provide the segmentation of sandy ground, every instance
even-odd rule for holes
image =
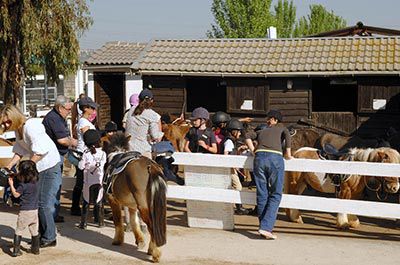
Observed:
[[[369,218],[361,218],[362,225],[359,229],[347,231],[340,231],[335,228],[335,217],[329,214],[306,212],[303,217],[306,224],[301,225],[288,222],[283,211],[280,212],[275,231],[279,238],[275,241],[264,240],[257,235],[257,218],[252,216],[235,216],[235,231],[225,231],[206,229],[187,228],[185,201],[174,201],[168,202],[168,242],[162,249],[161,264],[364,264],[399,264],[400,256],[400,229],[393,220],[381,220]],[[151,260],[144,250],[138,250],[134,243],[133,234],[125,232],[125,243],[121,246],[115,246],[111,244],[114,231],[112,221],[107,221],[106,227],[101,228],[91,225],[84,231],[75,227],[80,217],[70,216],[68,210],[70,206],[70,193],[63,192],[61,215],[65,216],[66,222],[57,224],[58,230],[57,247],[42,249],[41,254],[37,256],[25,253],[20,257],[14,258],[9,255],[16,221],[16,209],[7,207],[0,202],[0,264],[77,264],[148,264]],[[27,241],[30,237],[27,231],[22,246],[28,248]]]

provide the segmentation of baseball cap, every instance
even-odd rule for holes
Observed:
[[[87,106],[93,108],[95,108],[95,110],[98,106],[98,104],[94,102],[92,98],[88,97],[85,97],[81,99],[78,102],[78,104],[81,106]]]
[[[151,90],[147,89],[143,89],[140,93],[138,97],[139,97],[139,100],[143,100],[147,98],[150,99],[154,98],[153,97],[153,92],[152,94]]]

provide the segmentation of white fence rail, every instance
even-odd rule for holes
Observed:
[[[239,203],[256,205],[256,196],[255,192],[241,192],[228,189],[224,189],[212,187],[207,187],[200,182],[204,181],[211,185],[216,178],[213,174],[214,169],[227,168],[241,168],[252,169],[253,157],[241,156],[229,156],[221,155],[182,153],[175,153],[173,156],[177,165],[182,165],[192,171],[198,169],[198,174],[191,174],[190,178],[198,178],[198,181],[192,186],[169,186],[168,191],[168,197],[171,198],[199,201],[203,203],[208,203],[211,208],[213,204],[208,202],[229,203]],[[325,198],[310,196],[293,195],[283,194],[282,201],[279,207],[316,211],[338,213],[344,213],[383,218],[400,218],[400,204],[385,203],[353,200],[344,200],[332,198]],[[317,172],[330,173],[359,174],[373,176],[384,176],[399,177],[400,173],[400,164],[375,163],[365,162],[331,161],[321,160],[293,159],[285,161],[285,170],[290,171]],[[195,211],[198,217],[201,209],[207,211],[207,205],[201,205]],[[205,213],[199,218],[203,220],[212,218]],[[188,208],[189,226],[190,224],[190,213]],[[227,228],[224,224],[220,228]],[[216,227],[212,225],[209,227]]]

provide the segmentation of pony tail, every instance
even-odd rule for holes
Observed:
[[[148,204],[151,209],[150,215],[152,222],[152,226],[153,236],[156,246],[159,247],[166,244],[166,198],[167,186],[165,182],[163,177],[163,173],[159,166],[153,163],[149,165],[149,182],[151,189],[151,194],[148,198]]]

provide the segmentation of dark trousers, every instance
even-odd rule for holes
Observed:
[[[72,203],[71,210],[74,211],[80,211],[80,201],[82,193],[83,185],[83,171],[76,167],[76,175],[75,173],[76,178],[76,182],[73,190],[72,197]]]

